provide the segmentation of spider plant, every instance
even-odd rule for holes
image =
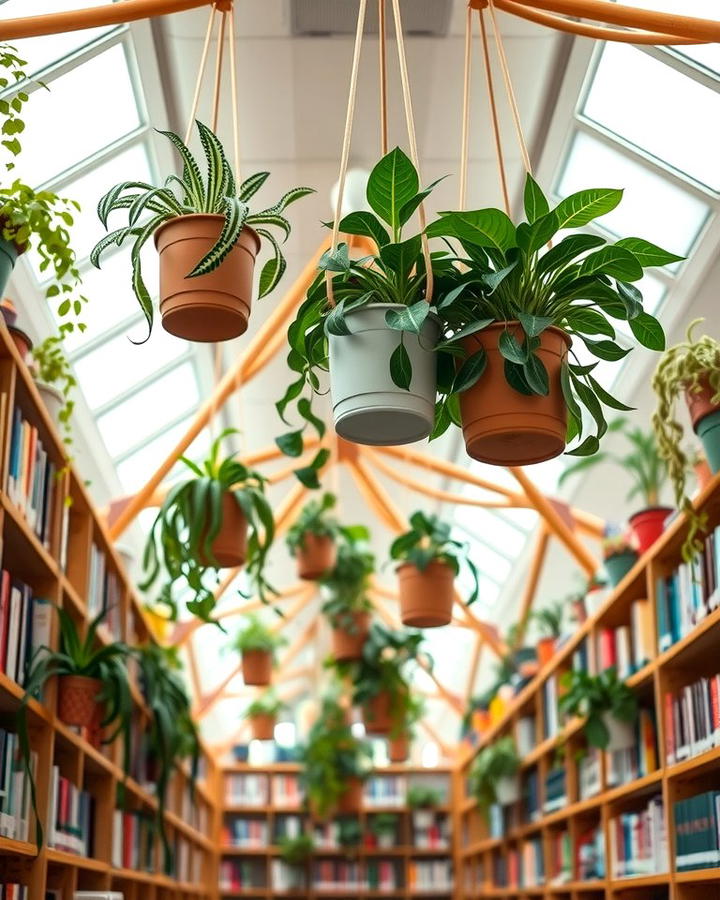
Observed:
[[[207,459],[199,465],[184,457],[180,459],[193,476],[173,486],[168,493],[150,530],[143,555],[143,565],[146,575],[140,589],[147,590],[161,577],[166,578],[159,601],[167,606],[174,621],[178,617],[178,606],[172,590],[177,582],[185,583],[195,597],[186,603],[188,611],[206,621],[210,621],[216,602],[214,592],[206,577],[209,572],[216,577],[221,564],[213,556],[212,544],[223,526],[223,501],[228,494],[234,499],[245,517],[249,528],[246,562],[246,568],[252,584],[264,603],[274,591],[264,576],[265,563],[275,535],[273,512],[264,494],[265,480],[262,475],[246,466],[232,455],[220,459],[221,443],[228,436],[237,432],[228,428],[213,442]]]
[[[272,246],[273,255],[262,268],[259,284],[259,294],[262,298],[274,289],[285,271],[286,263],[279,242],[270,227],[277,228],[286,240],[292,228],[284,214],[288,205],[315,191],[304,187],[295,188],[283,195],[277,203],[260,211],[251,212],[250,202],[269,176],[270,172],[259,172],[249,177],[238,186],[222,145],[214,133],[201,122],[195,121],[206,160],[206,173],[203,178],[199,163],[179,136],[171,131],[159,131],[176,149],[183,165],[182,176],[168,175],[161,187],[140,181],[125,181],[115,186],[102,197],[98,206],[98,216],[107,230],[109,214],[117,210],[127,210],[128,224],[110,232],[97,243],[91,254],[91,262],[99,268],[101,255],[112,246],[120,246],[132,239],[132,287],[148,324],[148,337],[152,329],[154,314],[152,301],[142,274],[141,249],[161,224],[175,217],[193,214],[213,214],[225,216],[225,224],[216,243],[188,274],[189,278],[206,274],[219,266],[234,247],[243,228],[249,225]]]

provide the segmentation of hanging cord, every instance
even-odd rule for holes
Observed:
[[[471,69],[472,37],[472,7],[468,4],[466,14],[465,37],[464,78],[463,87],[463,106],[460,173],[459,209],[464,211],[467,201],[467,188],[469,141],[470,111]]]
[[[485,72],[488,91],[488,98],[491,116],[499,175],[505,210],[509,217],[511,211],[502,143],[494,87],[485,22],[483,15],[483,8],[478,8],[478,14],[483,50]]]
[[[386,14],[385,0],[378,0],[379,67],[380,95],[381,152],[383,158],[388,152],[388,122],[387,99],[387,59],[386,36]]]
[[[216,60],[215,79],[212,112],[212,128],[213,132],[217,133],[222,75],[222,71],[227,15],[227,14],[223,12],[221,17]]]
[[[229,16],[230,29],[229,40],[231,95],[231,101],[233,132],[233,138],[236,186],[239,188],[241,181],[240,145],[239,132],[239,110],[236,53],[236,36],[234,10],[234,4],[230,7]]]
[[[209,48],[215,16],[217,11],[216,5],[214,3],[210,11],[209,19],[197,77],[195,87],[193,100],[184,142],[187,146],[191,137],[193,124],[197,113],[202,83],[207,63]]]

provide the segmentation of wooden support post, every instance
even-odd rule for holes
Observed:
[[[549,532],[543,524],[538,533],[533,551],[523,595],[520,606],[516,639],[516,648],[522,645],[532,607],[534,601],[546,554],[549,540]]]

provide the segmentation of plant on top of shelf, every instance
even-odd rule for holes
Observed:
[[[99,268],[101,256],[108,249],[132,240],[132,288],[147,322],[149,337],[154,319],[153,301],[144,281],[141,266],[141,249],[152,235],[160,256],[161,280],[160,310],[164,328],[174,335],[196,341],[221,341],[236,337],[246,331],[250,310],[254,264],[263,238],[272,247],[273,255],[262,268],[258,291],[261,298],[275,289],[287,266],[277,239],[269,227],[277,228],[286,240],[292,228],[284,213],[289,204],[315,191],[300,186],[284,194],[276,204],[253,213],[249,203],[268,178],[270,172],[257,172],[238,185],[221,143],[210,129],[197,120],[196,124],[206,163],[206,175],[202,176],[199,163],[178,135],[169,131],[158,131],[172,143],[183,164],[182,177],[170,173],[161,186],[130,180],[114,186],[99,200],[98,215],[107,230],[109,215],[116,210],[127,210],[128,224],[105,235],[92,250],[91,262]]]
[[[604,565],[610,584],[614,587],[618,585],[634,565],[638,558],[637,552],[628,536],[625,532],[619,532],[606,528],[606,532],[602,539]]]
[[[406,799],[407,806],[412,810],[423,809],[432,809],[442,804],[442,794],[438,789],[425,785],[416,784],[409,787]]]
[[[332,629],[333,657],[338,661],[359,659],[367,636],[372,605],[369,598],[370,578],[375,569],[375,558],[368,548],[369,532],[363,525],[343,526],[337,549],[335,565],[320,581],[325,597],[321,610],[328,620]]]
[[[626,419],[620,417],[609,424],[609,431],[622,433],[629,446],[628,452],[621,454],[608,451],[602,451],[589,458],[579,460],[569,466],[562,472],[558,482],[559,486],[576,473],[585,472],[600,463],[610,462],[623,469],[631,479],[632,485],[626,496],[627,501],[640,496],[644,507],[629,518],[629,524],[637,542],[640,553],[644,553],[662,534],[664,523],[673,509],[659,505],[662,490],[667,480],[667,466],[660,454],[653,432],[636,427],[630,428]]]
[[[667,349],[660,360],[651,384],[657,396],[657,407],[651,419],[660,455],[666,463],[677,506],[688,515],[690,527],[683,546],[683,557],[688,561],[703,547],[698,535],[705,523],[705,518],[696,513],[686,493],[686,477],[690,462],[682,447],[684,428],[678,419],[677,404],[679,397],[683,395],[689,410],[692,428],[701,439],[707,461],[713,474],[720,471],[720,342],[706,334],[695,339],[692,332],[705,320],[696,318],[688,327],[685,341]]]
[[[363,832],[361,824],[357,816],[351,816],[342,818],[338,820],[338,835],[337,840],[340,847],[347,852],[359,850],[363,837]]]
[[[38,697],[50,679],[58,677],[57,717],[67,725],[88,729],[91,739],[111,743],[118,737],[122,737],[124,766],[127,773],[130,760],[130,735],[133,716],[133,706],[127,664],[132,652],[124,642],[116,641],[104,644],[98,640],[98,630],[106,614],[105,609],[90,622],[85,633],[62,607],[54,606],[59,619],[60,647],[57,651],[45,646],[39,647],[27,664],[23,686],[25,691],[16,716],[20,752],[31,787],[32,800],[35,813],[38,849],[43,845],[43,828],[37,813],[35,783],[31,767],[31,750],[28,723],[28,703]],[[110,732],[102,735],[105,728]]]
[[[333,692],[322,698],[319,716],[310,729],[307,741],[300,749],[301,772],[300,777],[304,790],[306,801],[312,813],[320,818],[326,818],[332,813],[352,813],[359,810],[362,800],[362,782],[370,772],[372,755],[369,743],[354,736],[348,721],[347,712]]]
[[[249,704],[244,713],[244,718],[249,720],[255,740],[272,740],[278,714],[285,708],[285,704],[271,688],[261,693],[254,701]]]
[[[583,670],[571,670],[565,673],[560,682],[564,690],[558,701],[558,709],[563,715],[585,717],[584,732],[589,745],[602,749],[612,748],[615,744],[624,745],[638,714],[637,700],[631,689],[618,676],[615,667],[610,667],[594,676]]]
[[[52,418],[63,429],[63,438],[66,444],[72,444],[71,418],[74,408],[74,401],[71,395],[77,384],[73,370],[62,347],[62,338],[57,335],[51,335],[32,349],[33,368],[37,386]]]
[[[276,662],[276,651],[286,643],[286,639],[264,624],[258,616],[248,614],[243,625],[237,632],[232,641],[231,647],[241,655],[243,680],[246,685],[263,686],[270,684],[272,670]]]
[[[379,847],[387,849],[394,846],[397,838],[399,822],[399,816],[395,813],[377,813],[370,818],[369,827],[370,832],[377,838]]]
[[[572,349],[572,340],[579,340],[594,358],[617,363],[630,352],[617,343],[613,320],[626,321],[638,342],[651,350],[664,350],[665,340],[660,322],[644,310],[642,295],[636,286],[646,268],[664,265],[682,259],[640,238],[629,237],[610,244],[600,235],[581,233],[566,235],[545,253],[543,248],[562,231],[580,229],[617,207],[624,192],[605,188],[584,190],[563,199],[553,210],[537,184],[528,173],[524,190],[525,221],[516,226],[502,210],[490,209],[445,213],[427,228],[427,236],[457,239],[465,253],[459,283],[438,307],[453,336],[446,341],[452,351],[463,349],[480,375],[471,389],[461,394],[459,414],[452,398],[444,403],[441,426],[462,422],[468,455],[490,464],[531,464],[559,455],[570,441],[580,441],[569,453],[583,457],[595,453],[608,426],[602,408],[629,409],[601,386],[591,373],[597,363],[582,365]],[[584,437],[583,410],[594,421],[594,432]]]
[[[520,761],[513,737],[507,735],[496,740],[481,749],[477,756],[470,775],[471,791],[476,798],[480,807],[486,811],[492,804],[509,805],[519,799],[519,775]]]
[[[542,667],[553,657],[559,639],[562,635],[566,604],[561,601],[555,601],[533,612],[532,617],[533,621],[537,624],[540,635],[537,645],[538,662]]]
[[[464,564],[471,578],[472,590],[466,602],[468,607],[477,600],[479,592],[478,571],[470,556],[469,543],[456,540],[452,537],[452,526],[435,515],[417,511],[410,516],[410,529],[396,538],[390,548],[390,559],[401,562],[398,568],[401,618],[404,625],[412,627],[436,627],[446,625],[451,621],[454,601],[454,580]]]
[[[311,835],[307,834],[300,834],[294,837],[282,836],[278,840],[281,858],[289,865],[296,867],[303,866],[313,854],[315,848],[315,844]]]
[[[312,500],[304,506],[296,521],[289,529],[286,538],[286,545],[297,560],[299,577],[308,580],[319,580],[334,568],[336,557],[336,543],[341,534],[341,528],[336,518],[328,513],[336,507],[337,499],[333,493],[325,492],[319,500]]]
[[[167,606],[172,620],[177,620],[178,608],[172,589],[177,582],[186,582],[195,599],[187,602],[188,611],[205,621],[210,621],[216,602],[214,593],[205,575],[211,573],[217,578],[218,569],[245,565],[251,583],[264,603],[274,591],[263,575],[266,561],[275,533],[273,513],[265,494],[265,478],[236,459],[234,454],[220,459],[221,444],[226,437],[237,432],[228,428],[213,442],[206,460],[199,465],[184,457],[180,458],[192,476],[171,487],[150,530],[143,555],[145,578],[140,590],[147,590],[161,577],[166,578],[158,602]]]
[[[139,646],[132,651],[139,664],[141,690],[151,714],[148,751],[157,768],[155,793],[158,800],[157,826],[162,840],[164,856],[164,871],[169,874],[173,871],[174,852],[166,831],[165,813],[167,792],[175,766],[184,759],[191,758],[190,772],[191,786],[195,783],[200,753],[199,733],[192,715],[190,699],[181,675],[182,667],[176,646],[162,647],[152,641]]]

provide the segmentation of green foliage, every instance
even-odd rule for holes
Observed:
[[[320,500],[312,500],[305,505],[294,524],[289,528],[286,538],[287,547],[293,554],[304,545],[304,536],[310,534],[319,537],[328,537],[336,539],[341,535],[341,528],[336,519],[328,513],[335,508],[337,501],[335,495],[325,492]]]
[[[645,507],[653,507],[658,505],[662,489],[667,480],[667,466],[661,457],[653,432],[645,432],[639,428],[629,428],[626,420],[621,418],[612,422],[609,427],[611,431],[621,431],[629,446],[629,452],[623,455],[602,451],[589,458],[579,460],[569,466],[562,472],[558,482],[561,486],[569,477],[580,472],[588,471],[598,464],[604,462],[611,462],[625,470],[633,482],[632,486],[626,497],[627,501],[640,497]]]
[[[265,478],[231,456],[223,459],[219,458],[222,441],[235,430],[227,429],[213,443],[208,457],[200,466],[182,456],[181,459],[193,477],[175,484],[168,493],[148,535],[143,557],[143,565],[146,577],[140,589],[147,590],[162,576],[165,580],[158,602],[166,605],[174,622],[178,616],[178,606],[172,590],[178,582],[185,584],[194,593],[194,599],[186,603],[188,611],[205,621],[211,621],[216,601],[213,590],[206,577],[209,572],[216,577],[220,567],[212,554],[212,544],[222,527],[222,505],[225,494],[231,493],[247,519],[249,533],[248,538],[246,568],[252,584],[263,602],[267,602],[269,593],[275,593],[264,577],[265,563],[275,535],[273,512],[264,494]]]
[[[119,246],[132,239],[133,290],[147,321],[149,335],[152,329],[154,313],[152,302],[142,274],[140,251],[160,225],[178,216],[194,214],[223,215],[225,223],[217,242],[186,276],[191,277],[207,274],[219,266],[234,247],[243,228],[254,227],[258,235],[270,244],[274,254],[265,264],[260,275],[260,297],[273,291],[285,271],[286,262],[277,239],[269,227],[279,229],[285,241],[292,229],[284,213],[289,204],[315,191],[308,188],[295,188],[288,192],[274,205],[255,213],[251,212],[249,202],[270,175],[266,171],[251,176],[238,187],[223,147],[214,133],[201,122],[196,121],[207,169],[205,179],[201,173],[199,163],[177,134],[167,131],[160,131],[173,145],[183,164],[182,177],[170,174],[161,187],[138,181],[128,181],[117,185],[101,198],[98,207],[98,216],[107,230],[109,215],[116,210],[128,210],[128,225],[108,233],[92,250],[91,261],[98,267],[103,253],[111,246]]]
[[[361,824],[357,817],[344,817],[338,820],[338,843],[343,849],[348,850],[357,848],[362,844],[363,833]]]
[[[57,335],[51,335],[40,344],[33,347],[32,352],[35,374],[40,382],[58,389],[63,396],[63,405],[59,414],[59,419],[64,432],[63,437],[66,444],[72,444],[72,436],[71,419],[75,404],[72,398],[72,392],[78,385],[72,368],[62,347],[62,338]]]
[[[533,617],[539,628],[542,637],[548,637],[557,638],[561,637],[566,606],[565,602],[560,601],[556,601],[534,612]]]
[[[713,392],[712,402],[720,404],[720,342],[707,335],[694,339],[693,332],[704,319],[695,319],[688,327],[685,341],[667,349],[661,358],[651,383],[657,396],[657,406],[651,420],[660,457],[666,462],[677,505],[688,517],[689,529],[681,551],[686,562],[695,557],[703,547],[698,535],[706,524],[706,517],[696,512],[690,499],[686,495],[686,475],[691,463],[682,449],[684,430],[677,413],[677,400],[687,392],[699,392],[706,383]]]
[[[281,858],[288,864],[294,866],[303,866],[313,854],[315,847],[314,841],[311,835],[305,834],[301,834],[293,838],[285,836],[279,838],[279,846]]]
[[[391,835],[396,836],[399,822],[399,815],[392,813],[379,813],[370,818],[369,826],[370,830],[375,836],[380,837],[386,835]]]
[[[375,560],[373,554],[367,548],[369,533],[365,526],[343,526],[340,535],[341,539],[337,549],[337,556],[334,568],[320,580],[320,585],[326,589],[328,596],[324,602],[321,611],[328,619],[332,627],[353,631],[353,614],[370,611],[372,607],[368,595],[371,576],[375,568]]]
[[[24,683],[25,692],[16,716],[20,752],[30,784],[32,801],[36,819],[36,837],[38,849],[43,845],[43,827],[37,812],[35,783],[31,767],[31,751],[28,724],[28,704],[31,699],[38,698],[49,680],[55,677],[78,676],[98,680],[102,685],[97,701],[105,711],[101,726],[112,730],[105,740],[110,744],[120,735],[123,739],[125,772],[127,772],[130,759],[130,733],[133,714],[133,707],[127,668],[127,663],[132,651],[124,642],[101,643],[97,633],[106,613],[102,612],[90,622],[86,632],[82,634],[69,614],[62,607],[55,606],[59,621],[60,637],[60,649],[56,651],[40,646],[27,664]]]
[[[346,789],[350,779],[364,779],[370,771],[372,755],[369,743],[356,738],[346,720],[346,713],[334,695],[328,695],[323,700],[319,717],[310,730],[307,743],[300,749],[301,772],[300,777],[305,793],[306,800],[315,814],[322,818],[328,815]]]
[[[274,663],[277,649],[286,643],[286,639],[281,635],[277,634],[267,627],[259,617],[249,614],[245,619],[245,623],[237,632],[231,644],[232,649],[240,653],[251,651],[264,651],[272,654]]]
[[[509,736],[505,736],[482,748],[475,760],[470,776],[471,791],[477,799],[479,806],[486,810],[490,806],[497,803],[496,785],[498,780],[505,778],[511,778],[517,775],[520,765],[520,761],[513,738]]]
[[[260,694],[253,702],[249,704],[244,714],[244,718],[253,718],[257,716],[266,716],[275,717],[284,709],[285,705],[272,688]]]
[[[424,809],[430,809],[441,805],[442,801],[442,795],[440,791],[429,786],[417,784],[412,786],[408,789],[406,800],[408,807],[413,810]]]
[[[452,526],[435,515],[428,515],[419,510],[410,516],[410,529],[396,538],[390,547],[390,555],[393,560],[410,563],[423,572],[431,562],[439,562],[448,566],[457,577],[460,571],[461,563],[465,565],[471,576],[473,588],[466,602],[468,606],[478,599],[479,590],[478,571],[470,555],[470,546],[465,542],[461,542],[452,538]]]
[[[15,46],[0,42],[0,71],[0,90],[0,94],[7,94],[0,102],[0,115],[2,122],[0,129],[0,146],[4,147],[11,159],[5,165],[7,172],[15,168],[14,159],[22,153],[21,136],[26,128],[23,116],[23,106],[30,98],[25,88],[30,84],[26,71],[27,61],[19,56]],[[46,87],[42,82],[34,82],[37,86]]]
[[[633,723],[637,717],[637,700],[631,689],[618,677],[615,666],[604,670],[596,676],[589,675],[586,671],[569,670],[561,679],[561,684],[564,690],[558,701],[558,709],[564,715],[585,717],[584,733],[590,745],[602,749],[608,746],[610,736],[603,718],[605,714],[609,714],[622,722]]]

